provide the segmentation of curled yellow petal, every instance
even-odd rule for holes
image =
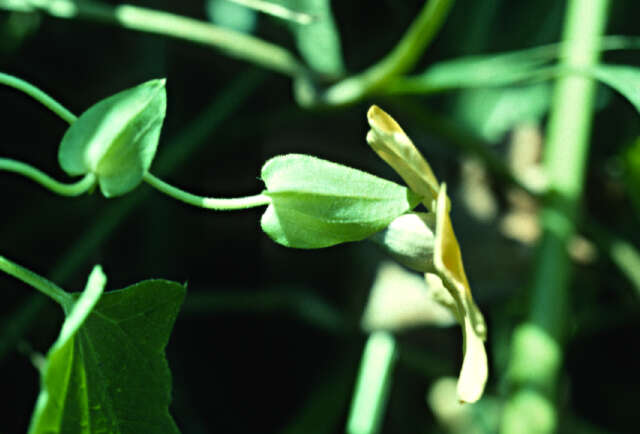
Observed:
[[[484,318],[474,302],[464,269],[460,248],[454,233],[449,214],[450,204],[445,185],[440,186],[430,166],[395,120],[374,104],[366,114],[371,128],[367,134],[367,141],[374,151],[398,173],[412,190],[423,198],[423,204],[436,214],[433,262],[435,274],[428,272],[425,276],[427,281],[439,278],[441,284],[451,296],[435,300],[449,309],[460,324],[462,330],[464,358],[458,382],[458,396],[461,402],[475,402],[481,397],[488,375],[488,366],[484,343],[487,331]]]
[[[432,209],[432,202],[437,198],[439,186],[436,178],[430,166],[406,134],[394,119],[377,106],[373,104],[368,111],[367,116],[368,122],[371,128],[367,134],[367,141],[376,153],[396,171],[413,191],[424,198],[424,204],[428,209]]]
[[[458,383],[458,395],[460,400],[464,402],[475,402],[481,397],[488,375],[488,363],[483,341],[486,336],[486,326],[483,316],[473,300],[467,278],[465,273],[458,241],[455,236],[447,208],[446,185],[443,184],[439,191],[436,209],[436,238],[434,250],[434,266],[444,285],[454,299],[463,335],[463,342],[464,359]]]

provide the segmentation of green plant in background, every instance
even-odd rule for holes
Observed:
[[[459,90],[496,91],[518,85],[536,95],[536,102],[500,124],[488,125],[490,117],[467,118],[468,122],[485,123],[478,131],[486,140],[493,140],[519,120],[542,115],[550,106],[551,118],[545,151],[544,176],[537,181],[513,172],[481,143],[461,136],[442,121],[434,129],[453,142],[464,142],[494,173],[542,202],[541,222],[544,234],[532,291],[530,318],[515,329],[508,367],[495,374],[512,388],[504,397],[492,394],[469,409],[454,411],[466,423],[453,424],[441,405],[444,394],[454,403],[445,379],[435,384],[429,395],[429,405],[451,432],[552,432],[560,426],[556,386],[562,367],[570,263],[566,247],[581,222],[579,210],[594,88],[592,79],[598,79],[626,97],[640,111],[638,68],[597,62],[600,51],[640,47],[637,38],[603,36],[608,2],[569,1],[564,42],[510,53],[466,57],[433,63],[421,73],[410,73],[444,22],[454,2],[447,0],[428,0],[398,43],[376,63],[356,74],[346,73],[338,29],[328,1],[233,1],[285,20],[301,56],[251,35],[251,21],[232,29],[177,15],[132,5],[111,6],[100,2],[0,0],[0,7],[24,14],[44,13],[63,19],[84,19],[181,39],[223,50],[228,55],[292,77],[296,103],[303,108],[341,109],[365,99],[380,98],[402,103],[404,95],[428,95]],[[71,125],[61,140],[58,153],[59,166],[71,177],[83,177],[74,183],[61,183],[26,163],[0,157],[0,170],[21,174],[59,195],[76,196],[99,189],[106,198],[128,195],[143,182],[177,200],[204,209],[235,210],[266,206],[260,227],[274,242],[291,248],[313,249],[369,239],[402,264],[425,275],[421,297],[427,293],[434,305],[445,308],[462,329],[463,360],[456,388],[457,400],[471,404],[481,399],[488,379],[487,326],[472,296],[450,215],[456,208],[429,165],[396,121],[376,105],[369,108],[367,143],[405,181],[406,187],[340,164],[301,154],[280,155],[265,161],[260,174],[265,190],[252,196],[233,198],[202,197],[174,187],[152,173],[165,172],[153,164],[166,112],[165,80],[152,80],[108,97],[77,117],[39,89],[13,76],[0,73],[0,82],[32,96]],[[178,432],[169,412],[170,376],[163,352],[185,292],[183,285],[155,279],[102,295],[105,277],[97,267],[79,298],[0,256],[1,269],[25,281],[61,304],[66,317],[59,337],[50,350],[42,374],[41,391],[31,423],[32,432]],[[369,313],[362,327],[370,334],[364,350],[346,429],[351,434],[380,432],[398,351],[395,333],[400,326],[392,321],[373,326],[376,316],[389,317],[410,309],[400,306],[379,308],[376,315]],[[638,290],[639,256],[631,244],[597,225],[587,223],[587,229]],[[629,148],[625,157],[631,184],[634,179],[634,147]],[[433,118],[421,107],[407,103],[415,117],[431,122]],[[208,3],[214,22],[227,15],[219,13],[221,1]],[[559,80],[553,101],[548,99],[547,81]],[[419,324],[432,324],[421,312]],[[413,211],[421,203],[427,212]],[[514,99],[525,98],[519,89]]]

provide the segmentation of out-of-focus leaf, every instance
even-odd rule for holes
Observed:
[[[361,171],[306,155],[291,154],[272,158],[262,168],[261,176],[267,187],[265,194],[271,197],[272,201],[263,215],[261,221],[262,229],[275,241],[288,247],[305,248],[321,248],[344,242],[361,240],[386,227],[393,219],[415,207],[421,199],[405,187]]]
[[[61,142],[58,154],[59,164],[71,177],[93,172],[97,177],[102,193],[107,197],[122,195],[136,187],[142,180],[144,174],[149,168],[155,155],[166,110],[165,79],[149,81],[130,89],[120,92],[97,103],[84,112],[68,129]]]
[[[255,10],[243,6],[228,0],[207,0],[206,5],[206,12],[208,17],[211,22],[219,26],[228,28],[245,33],[252,33],[256,26],[257,14]]]
[[[87,434],[100,432],[117,433],[179,433],[178,429],[168,411],[171,395],[171,375],[163,352],[185,293],[184,285],[162,280],[147,280],[118,291],[107,292],[100,298],[102,288],[89,284],[65,320],[60,336],[47,355],[47,363],[42,376],[42,386],[29,430],[30,434],[52,433]]]
[[[600,80],[617,91],[630,101],[640,114],[640,68],[631,66],[609,65],[598,65],[590,70],[594,77]]]
[[[625,182],[627,189],[626,189],[634,205],[637,214],[640,216],[640,139],[638,137],[632,145],[627,148],[622,156],[625,168],[624,172],[625,174]]]
[[[392,87],[393,91],[405,93],[430,93],[450,90],[471,88],[509,85],[536,77],[543,66],[553,58],[555,52],[548,47],[539,47],[541,48],[508,53],[472,56],[435,63],[421,74],[400,79]]]
[[[448,326],[456,324],[456,319],[448,308],[443,307],[439,300],[439,294],[436,294],[440,289],[446,293],[444,288],[428,284],[422,276],[411,272],[393,262],[385,262],[380,265],[361,321],[362,328],[369,332],[376,330],[386,330],[392,332],[411,327],[428,325],[441,326]]]
[[[296,39],[297,46],[305,60],[313,70],[328,76],[338,76],[344,73],[344,65],[339,34],[332,13],[329,0],[273,0],[273,3],[280,4],[293,11],[307,14],[313,19],[307,24],[301,24],[290,21],[289,26]]]
[[[538,83],[530,85],[502,88],[471,89],[463,92],[458,97],[456,106],[455,115],[467,128],[490,143],[494,143],[502,139],[505,134],[517,125],[524,122],[535,122],[542,118],[549,109],[551,98],[551,83]]]

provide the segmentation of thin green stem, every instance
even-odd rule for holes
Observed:
[[[390,80],[410,70],[420,58],[424,51],[443,24],[453,3],[453,0],[428,0],[405,34],[395,47],[381,60],[361,73],[348,78],[329,88],[322,97],[324,104],[333,105],[341,105],[355,103],[372,91],[383,86]],[[302,98],[299,102],[310,105],[319,102]]]
[[[391,376],[396,358],[396,340],[390,333],[383,331],[375,331],[369,336],[363,353],[346,429],[347,434],[375,434],[380,432],[391,382]]]
[[[214,98],[211,104],[180,132],[167,143],[166,150],[158,155],[154,166],[159,173],[167,175],[182,166],[198,150],[208,137],[230,118],[265,80],[266,76],[263,70],[252,68],[239,76]],[[110,202],[105,210],[99,213],[89,227],[81,233],[63,256],[52,265],[50,278],[55,281],[65,282],[83,266],[87,265],[87,261],[93,253],[135,209],[147,203],[151,192],[147,189],[140,189],[134,194],[128,195],[115,202]],[[39,294],[33,294],[7,318],[5,324],[10,325],[0,327],[0,365],[8,352],[13,350],[17,341],[34,326],[47,305],[46,299]]]
[[[214,198],[204,197],[192,194],[170,185],[148,172],[144,176],[144,180],[153,187],[171,197],[191,205],[207,209],[220,210],[234,210],[251,208],[270,204],[271,200],[267,195],[261,194],[246,197],[236,198]]]
[[[71,124],[77,120],[77,117],[51,97],[36,87],[23,80],[5,73],[0,73],[0,83],[21,91],[30,96],[48,108],[68,123]]]
[[[519,326],[514,333],[509,372],[511,380],[516,387],[505,408],[502,423],[503,432],[539,433],[554,432],[557,426],[555,399],[557,379],[562,365],[562,345],[565,337],[567,320],[570,316],[568,304],[568,289],[571,279],[571,263],[566,247],[568,240],[574,235],[584,181],[584,176],[592,119],[595,83],[587,77],[568,75],[557,80],[551,111],[545,150],[544,163],[549,182],[549,188],[553,195],[543,208],[541,218],[543,233],[532,288],[531,312],[528,322]],[[572,69],[588,69],[598,63],[600,38],[604,32],[609,0],[571,0],[568,4],[560,65]],[[531,417],[542,412],[545,416],[532,423]]]
[[[43,172],[25,163],[10,159],[0,158],[0,171],[6,171],[16,173],[24,176],[34,181],[53,192],[60,195],[67,196],[78,196],[83,194],[92,189],[96,183],[96,178],[94,174],[90,173],[86,175],[80,180],[74,183],[67,184],[59,182]]]
[[[68,293],[54,283],[15,263],[0,255],[0,270],[28,284],[55,301],[65,308],[73,304],[73,297]]]
[[[248,61],[274,71],[295,77],[307,72],[305,66],[287,49],[246,34],[210,24],[206,22],[162,11],[126,4],[115,6],[100,2],[88,1],[57,0],[56,2],[44,2],[33,7],[56,17],[67,19],[82,19],[106,23],[137,31],[156,34],[189,41],[216,48],[233,57]]]

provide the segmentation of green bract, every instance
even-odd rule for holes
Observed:
[[[398,216],[414,208],[420,201],[420,197],[404,187],[361,171],[306,155],[291,154],[273,158],[266,162],[262,169],[261,176],[267,187],[266,193],[272,200],[261,220],[262,229],[275,241],[287,247],[304,248],[322,248],[344,242],[361,240],[382,229]]]
[[[152,80],[104,99],[91,107],[78,118],[65,133],[60,146],[58,156],[60,165],[69,175],[74,176],[92,173],[96,175],[102,192],[106,197],[122,195],[135,188],[142,180],[144,174],[150,166],[156,151],[162,125],[166,110],[165,80]]]
[[[147,280],[121,290],[106,293],[101,297],[102,287],[91,286],[91,281],[68,314],[59,337],[48,353],[45,367],[42,373],[41,390],[28,434],[61,433],[73,434],[108,433],[179,433],[178,429],[168,411],[171,395],[171,375],[163,352],[185,293],[184,286],[174,282],[159,280]]]

